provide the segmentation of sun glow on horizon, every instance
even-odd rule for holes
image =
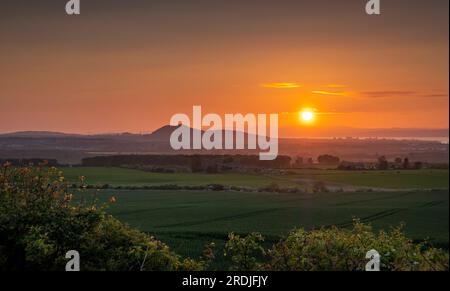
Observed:
[[[299,116],[300,120],[304,123],[311,123],[313,122],[315,118],[315,114],[313,110],[309,109],[304,109],[299,112]]]

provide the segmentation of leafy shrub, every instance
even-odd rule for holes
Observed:
[[[261,192],[278,192],[280,191],[280,187],[276,182],[272,182],[267,186],[265,187],[260,189]]]
[[[256,233],[252,233],[245,237],[242,237],[233,233],[228,235],[228,240],[225,246],[225,250],[224,255],[226,256],[230,255],[233,263],[232,270],[243,271],[259,270],[260,265],[257,261],[257,258],[264,254],[264,248],[259,244],[265,240],[260,234]]]
[[[312,189],[314,193],[328,193],[329,191],[329,189],[327,188],[325,183],[321,181],[315,181],[313,185],[313,189]]]
[[[206,262],[202,261],[198,262],[190,259],[182,260],[165,245],[146,234],[133,229],[106,214],[104,210],[106,205],[99,207],[97,202],[74,201],[74,195],[68,191],[68,187],[61,172],[55,169],[42,166],[36,167],[12,168],[10,164],[5,164],[0,170],[0,270],[64,270],[66,262],[65,255],[68,250],[76,250],[81,254],[82,270],[146,270],[199,270],[205,268]],[[115,202],[115,198],[111,197],[111,203]]]
[[[352,230],[339,229],[335,227],[325,229],[306,231],[302,229],[295,230],[268,250],[262,248],[260,244],[263,240],[262,236],[253,234],[243,238],[236,236],[231,236],[227,246],[228,250],[231,254],[233,263],[232,269],[283,271],[363,271],[368,261],[365,257],[367,252],[373,249],[378,251],[381,257],[381,270],[388,271],[436,271],[449,269],[449,257],[447,252],[426,246],[426,244],[414,244],[404,236],[401,228],[395,228],[388,232],[381,231],[376,233],[368,226],[355,221],[354,225]],[[255,258],[255,252],[264,257],[258,262]]]
[[[326,154],[318,157],[318,160],[319,164],[326,165],[338,165],[340,161],[340,158],[338,157]]]
[[[224,186],[220,184],[211,184],[209,185],[208,186],[208,190],[215,191],[223,191],[225,190],[225,186]]]

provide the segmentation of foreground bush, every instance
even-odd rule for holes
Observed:
[[[96,201],[88,202],[84,201],[74,202],[73,195],[69,192],[61,172],[53,168],[39,167],[12,168],[7,164],[0,168],[0,270],[64,270],[66,262],[65,255],[68,250],[76,250],[81,254],[82,270],[121,270],[126,271],[147,270],[197,270],[205,268],[205,262],[198,262],[188,259],[182,260],[165,245],[144,233],[134,230],[106,214],[103,207],[98,207]]]
[[[231,256],[233,263],[232,269],[246,270],[277,271],[364,271],[367,263],[366,253],[373,249],[379,253],[381,258],[380,270],[385,271],[444,271],[449,269],[449,257],[448,252],[426,246],[426,244],[415,244],[407,239],[400,228],[393,229],[389,232],[380,231],[376,234],[371,227],[355,221],[352,230],[339,229],[335,227],[326,229],[307,231],[301,229],[293,231],[286,237],[269,249],[264,249],[261,245],[264,239],[260,234],[254,233],[244,237],[231,234],[226,245],[226,254]]]

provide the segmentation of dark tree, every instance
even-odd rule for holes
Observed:
[[[410,167],[410,163],[408,158],[405,158],[403,162],[403,169],[409,169]]]
[[[203,171],[202,162],[202,160],[200,156],[193,156],[191,159],[191,171],[195,173],[195,172],[199,172]]]
[[[423,163],[419,161],[417,162],[415,162],[414,165],[414,169],[418,170],[423,168]]]
[[[389,166],[389,164],[385,156],[382,156],[378,158],[377,169],[380,170],[387,170]]]
[[[338,165],[340,161],[340,158],[335,156],[329,155],[325,154],[327,155],[322,155],[318,157],[318,160],[319,164],[328,165]]]
[[[293,165],[294,168],[301,167],[303,164],[303,158],[301,157],[296,157],[296,158]]]

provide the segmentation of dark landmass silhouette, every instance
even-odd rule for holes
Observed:
[[[36,158],[47,159],[55,159],[64,164],[79,164],[82,158],[102,155],[135,154],[258,154],[260,150],[215,150],[211,151],[199,150],[190,150],[174,151],[170,146],[170,136],[177,127],[166,125],[149,134],[118,133],[87,135],[42,131],[27,131],[12,133],[0,134],[0,159],[32,159]],[[279,138],[279,154],[295,157],[314,158],[323,154],[330,154],[339,156],[341,160],[358,161],[373,161],[383,154],[389,158],[402,157],[408,157],[412,160],[428,162],[448,163],[449,157],[449,144],[430,140],[420,140],[420,138],[433,137],[448,137],[448,129],[423,130],[417,129],[385,129],[379,130],[372,129],[364,131],[366,138]],[[394,138],[402,136],[409,137],[403,140]],[[244,133],[244,139],[248,140],[248,135]],[[192,135],[194,129],[190,129]]]

